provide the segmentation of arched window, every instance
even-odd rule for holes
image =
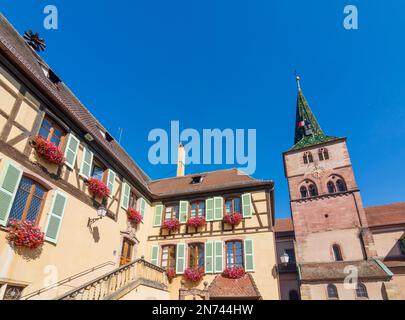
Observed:
[[[330,180],[327,184],[328,193],[332,194],[336,192],[336,188],[334,183],[331,181]]]
[[[336,286],[333,284],[328,284],[327,289],[328,299],[339,299],[338,292]]]
[[[332,247],[335,261],[343,261],[343,259],[340,246],[336,244],[335,243]]]
[[[306,187],[305,186],[301,186],[300,190],[301,196],[301,198],[307,198],[308,196],[308,191]]]
[[[364,298],[368,299],[368,295],[366,287],[363,283],[358,283],[356,289],[356,294],[357,298]]]
[[[35,181],[27,177],[23,176],[20,182],[13,204],[12,208],[10,212],[9,220],[14,219],[19,221],[23,220],[27,220],[34,223],[38,222],[41,210],[46,193],[46,189],[39,184]]]
[[[289,293],[289,300],[299,300],[299,295],[297,290],[290,290]]]
[[[318,194],[316,186],[314,184],[310,184],[308,188],[309,191],[309,195],[312,197],[319,195]]]
[[[325,148],[320,148],[318,151],[319,160],[321,161],[325,160],[328,160],[329,158],[328,150]]]
[[[313,157],[311,152],[308,151],[304,153],[303,158],[305,164],[312,163],[313,161]]]
[[[345,183],[342,179],[338,179],[336,182],[337,189],[340,193],[341,192],[347,191],[347,188]]]

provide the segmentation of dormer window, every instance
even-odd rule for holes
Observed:
[[[105,134],[105,138],[108,142],[112,142],[114,139],[106,130]]]
[[[202,176],[195,176],[191,178],[192,180],[191,179],[191,184],[198,184],[202,182],[203,178]]]

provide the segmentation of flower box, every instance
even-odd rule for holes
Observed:
[[[166,274],[169,281],[170,282],[176,277],[176,273],[175,269],[171,268],[169,268],[166,270]]]
[[[142,222],[143,218],[140,212],[136,210],[133,208],[128,208],[127,213],[128,220],[135,223],[136,224],[140,224]]]
[[[201,217],[197,216],[195,217],[190,217],[187,222],[187,226],[194,227],[194,228],[198,228],[206,225],[206,221],[204,217]]]
[[[244,276],[245,275],[245,271],[243,267],[229,267],[231,268],[226,268],[223,272],[223,276],[230,279],[238,279]]]
[[[202,268],[187,268],[184,272],[184,278],[190,281],[191,282],[199,282],[203,279],[204,273],[204,269]]]
[[[64,163],[65,159],[63,154],[61,150],[54,143],[47,141],[45,137],[39,136],[35,136],[30,142],[31,145],[34,149],[38,158],[42,159],[49,163],[60,165],[60,164]]]
[[[7,229],[8,234],[6,239],[15,246],[18,247],[25,247],[31,249],[35,249],[43,245],[44,241],[44,234],[35,224],[31,222],[26,220],[20,221],[15,220],[11,220]]]
[[[242,215],[239,213],[232,213],[230,214],[225,214],[223,221],[228,224],[233,226],[237,226],[242,220]]]
[[[175,231],[179,230],[180,226],[180,223],[178,219],[175,218],[171,218],[173,219],[165,220],[162,225],[162,229],[165,229],[169,231]]]
[[[90,192],[91,193],[97,197],[105,198],[105,197],[109,196],[110,192],[109,188],[106,185],[106,184],[96,178],[92,177],[88,179],[87,179],[85,183],[87,185],[88,189]]]

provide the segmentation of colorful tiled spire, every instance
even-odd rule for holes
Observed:
[[[300,85],[300,77],[298,76],[296,77],[298,89],[297,106],[296,116],[295,133],[294,146],[289,150],[295,150],[322,143],[337,139],[336,137],[328,136],[325,135],[305,98]]]

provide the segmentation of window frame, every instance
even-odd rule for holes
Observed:
[[[100,160],[94,156],[93,158],[91,171],[90,173],[90,177],[92,177],[98,179],[98,178],[94,176],[94,168],[97,167],[101,169],[102,169],[102,176],[100,180],[101,181],[105,183],[106,183],[106,176],[107,168],[106,166],[102,164]]]
[[[206,200],[204,199],[198,199],[189,202],[189,207],[188,218],[197,217],[206,217]],[[197,203],[199,204],[196,210],[197,210],[197,215],[193,216],[191,215],[192,209],[192,205],[194,204]],[[204,206],[203,215],[198,215],[198,211],[200,210],[200,205],[202,202]]]
[[[225,209],[227,208],[226,203],[229,201],[231,201],[231,206],[232,210],[231,210],[230,214],[235,213],[243,214],[242,209],[242,197],[238,195],[234,195],[232,196],[224,197],[223,208],[223,210],[224,214],[228,214],[227,210]],[[234,203],[235,199],[239,199],[239,211],[235,211],[235,207]]]
[[[346,183],[343,178],[339,177],[338,176],[338,180],[337,178],[335,185],[336,185],[336,191],[339,192],[345,192],[347,191],[347,187]],[[340,190],[339,186],[340,184],[343,188],[344,189]]]
[[[203,242],[193,242],[188,244],[188,258],[187,260],[189,269],[190,268],[203,268],[205,272],[205,243]],[[199,266],[200,254],[199,250],[199,246],[203,247],[202,248],[202,253],[203,257],[202,266]],[[196,262],[196,264],[197,265],[192,265],[191,260],[192,262],[191,255],[193,251],[197,251],[197,255],[193,257],[195,261],[194,262],[193,264]]]
[[[369,298],[367,287],[361,282],[357,282],[356,288],[355,289],[356,299],[363,299],[368,300]],[[359,295],[359,288],[360,286],[365,294],[366,295]]]
[[[331,180],[330,179],[327,183],[327,186],[328,194],[333,194],[337,192],[337,189],[335,183]],[[334,188],[333,189],[332,192],[329,188],[330,186]]]
[[[308,187],[308,191],[309,197],[315,197],[319,195],[318,189],[315,183],[313,182],[311,182]],[[311,192],[311,186],[313,191],[314,189],[315,193],[313,195]]]
[[[339,300],[339,295],[336,285],[332,283],[329,283],[326,288],[327,295],[327,299],[330,300]],[[330,288],[333,288],[333,290],[336,295],[337,296],[331,296],[330,293]]]
[[[174,203],[169,203],[164,205],[163,207],[162,218],[162,223],[165,221],[175,218],[178,220],[180,219],[180,204],[177,202],[172,202]],[[167,219],[166,216],[166,209],[168,208],[172,208],[171,211],[171,217]],[[173,214],[174,212],[173,208],[176,207],[177,207],[177,217]]]
[[[304,185],[303,184],[300,188],[300,191],[299,189],[301,199],[305,199],[309,197],[308,188]],[[305,196],[303,196],[303,192],[305,189]]]
[[[44,121],[48,121],[51,125],[48,135],[46,138],[46,141],[51,142],[51,140],[54,134],[55,129],[60,131],[61,133],[59,144],[57,144],[57,146],[61,151],[63,148],[65,143],[65,139],[68,133],[59,124],[52,118],[48,115],[45,115],[42,121],[38,131],[38,135],[40,135],[40,132],[42,128]]]
[[[176,270],[176,245],[174,244],[164,244],[166,245],[162,245],[160,249],[160,267],[167,271],[169,267],[175,270]],[[167,258],[165,261],[163,258],[165,248],[168,248],[167,257]],[[170,265],[170,261],[174,261],[174,266],[171,267]],[[166,261],[167,263],[166,267],[163,266],[163,262]],[[174,256],[174,259],[170,259],[171,255],[172,252]]]
[[[314,161],[312,153],[310,151],[306,151],[305,153],[304,151],[303,158],[304,164],[306,164],[313,163]]]
[[[231,268],[240,267],[245,268],[244,263],[245,263],[244,258],[244,241],[239,239],[232,239],[224,242],[225,246],[225,253],[224,251],[225,259],[225,264],[226,268]],[[236,249],[235,243],[238,242],[241,244],[241,255],[240,253],[242,264],[241,262],[241,266],[238,266],[236,263],[236,259],[237,255],[235,253]],[[234,264],[235,265],[229,266],[228,263],[228,243],[234,243],[232,249]]]
[[[340,245],[336,243],[335,242],[332,246],[332,250],[333,256],[335,262],[339,262],[344,261],[342,250]]]
[[[138,198],[133,190],[129,184],[130,192],[128,204],[128,208],[132,208],[138,210],[137,206],[138,204]]]

